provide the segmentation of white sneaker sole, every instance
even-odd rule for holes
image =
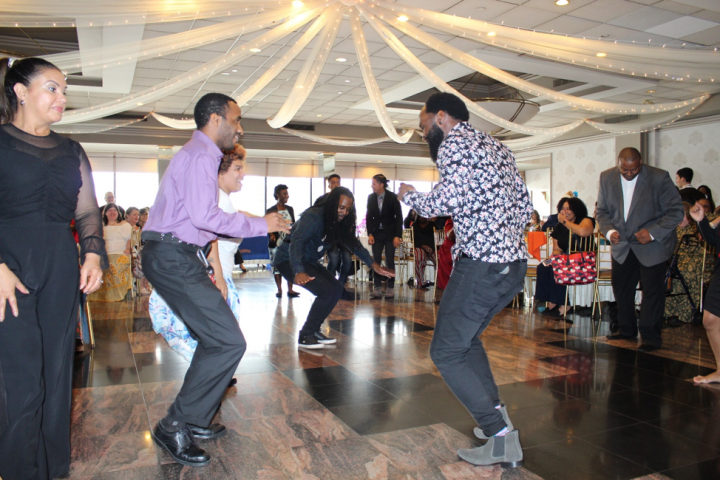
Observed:
[[[318,339],[318,343],[325,345],[328,345],[337,343],[337,339],[335,338],[330,338],[326,339]]]
[[[308,345],[302,344],[299,343],[298,346],[300,348],[309,349],[313,350],[316,349],[320,349],[324,348],[323,344]]]

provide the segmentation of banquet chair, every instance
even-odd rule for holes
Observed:
[[[528,256],[526,276],[526,281],[530,279],[530,287],[528,288],[527,282],[523,282],[523,292],[526,298],[531,298],[531,311],[534,306],[534,293],[531,296],[531,292],[535,291],[535,284],[537,280],[537,266],[551,256],[552,248],[552,239],[551,234],[553,230],[552,227],[545,232],[546,236],[546,243],[540,248],[540,261],[529,255]],[[519,294],[513,301],[513,308],[517,304],[519,307]]]
[[[595,265],[597,269],[597,255],[595,241],[595,234],[592,234],[586,237],[582,237],[575,235],[570,230],[569,235],[567,256],[576,253],[592,253],[596,254]],[[567,318],[567,309],[570,292],[571,286],[573,290],[573,306],[577,307],[577,288],[587,285],[595,285],[597,281],[584,284],[568,284],[566,290],[564,309],[564,318]],[[594,289],[592,286],[593,298],[592,302],[594,303],[595,299]],[[573,237],[575,237],[577,241],[573,242]]]
[[[396,279],[396,284],[400,283],[400,284],[404,285],[406,281],[406,275],[409,269],[410,263],[414,264],[415,260],[414,239],[414,233],[412,228],[402,230],[402,245],[396,249],[395,262],[397,272]]]
[[[599,335],[602,317],[602,309],[599,287],[612,287],[612,267],[611,244],[598,229],[596,235],[596,254],[597,276],[594,288],[593,301],[592,318],[594,318],[596,304],[599,312],[599,317],[597,333]]]

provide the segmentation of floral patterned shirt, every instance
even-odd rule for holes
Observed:
[[[402,201],[425,217],[440,216],[452,216],[456,235],[456,243],[452,250],[454,260],[464,254],[474,259],[492,263],[527,261],[527,249],[523,230],[530,220],[533,209],[526,186],[517,168],[513,154],[506,146],[489,135],[474,129],[468,122],[461,122],[451,130],[439,148],[437,166],[442,179],[433,191],[428,193],[407,192]]]

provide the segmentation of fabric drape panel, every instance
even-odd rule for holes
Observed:
[[[241,62],[255,54],[249,50],[263,47],[283,38],[304,25],[322,12],[316,9],[293,17],[284,23],[256,38],[190,71],[134,94],[119,99],[94,106],[66,112],[62,120],[56,125],[62,125],[97,119],[118,113],[133,108],[139,103],[148,103],[180,91],[187,87],[210,77],[220,68],[226,68]]]
[[[655,46],[589,39],[530,31],[421,9],[409,6],[378,2],[378,5],[388,8],[394,16],[405,14],[426,26],[487,45],[527,54],[541,58],[626,74],[666,79],[684,78],[684,81],[709,81],[713,78],[717,79],[717,68],[711,66],[720,62],[720,53],[711,48],[699,49],[683,48],[661,45]],[[607,57],[596,57],[599,52],[606,53]]]
[[[345,8],[341,6],[334,6],[329,8],[330,11],[322,32],[318,37],[309,56],[298,75],[290,95],[277,114],[273,118],[266,120],[272,128],[280,128],[289,123],[305,102],[313,89],[326,62],[337,35],[342,18],[341,14]]]
[[[399,143],[407,143],[410,139],[413,133],[412,131],[399,135],[394,127],[388,112],[379,87],[373,72],[361,23],[357,12],[353,11],[350,15],[350,20],[355,48],[358,57],[358,61],[367,91],[377,116],[383,128],[390,138]]]

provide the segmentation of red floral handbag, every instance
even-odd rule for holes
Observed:
[[[551,261],[555,282],[562,285],[581,285],[595,282],[597,275],[595,252],[577,252],[577,253],[557,255],[551,257]]]

